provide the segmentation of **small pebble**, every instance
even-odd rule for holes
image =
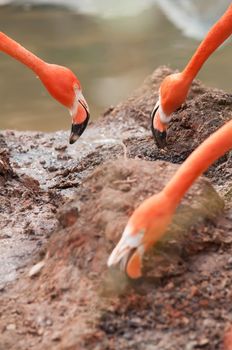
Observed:
[[[197,344],[196,341],[191,341],[186,345],[185,350],[191,350],[195,349]]]
[[[41,336],[42,334],[43,336],[44,330],[43,328],[42,328],[40,328],[37,333],[37,334]]]
[[[16,328],[16,325],[14,324],[8,324],[6,327],[6,328],[8,331],[13,330],[17,329]]]
[[[34,277],[34,276],[39,274],[44,266],[45,266],[45,261],[43,260],[38,263],[32,266],[32,267],[29,272],[29,277]]]
[[[203,338],[199,340],[197,344],[198,346],[203,347],[209,344],[209,339],[207,338]]]
[[[60,333],[57,332],[53,334],[51,338],[52,341],[60,341],[61,340],[61,336]]]

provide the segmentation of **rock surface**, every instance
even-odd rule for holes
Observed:
[[[175,171],[180,163],[211,133],[231,118],[232,96],[216,89],[205,88],[199,81],[194,82],[187,102],[174,116],[169,129],[167,149],[160,151],[155,145],[151,136],[149,115],[155,103],[160,82],[171,71],[164,67],[155,71],[131,97],[117,107],[109,109],[95,124],[91,125],[76,144],[69,146],[67,132],[59,132],[51,134],[7,131],[0,133],[0,313],[0,349],[74,349],[145,349],[210,349],[222,349],[224,330],[229,328],[231,320],[232,248],[232,214],[231,210],[232,158],[230,151],[208,170],[207,175],[214,187],[204,178],[199,179],[182,201],[172,225],[165,239],[144,258],[144,278],[134,283],[117,271],[108,271],[106,267],[107,257],[120,236],[130,214],[143,199],[160,190]]]

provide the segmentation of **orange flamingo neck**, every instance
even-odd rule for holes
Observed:
[[[40,72],[46,67],[47,63],[23,47],[15,41],[14,40],[10,38],[2,32],[0,32],[0,50],[14,58],[22,63],[39,75]]]
[[[232,34],[232,5],[230,5],[225,13],[219,20],[211,29],[205,38],[202,42],[193,56],[183,71],[183,74],[186,81],[192,82],[204,63],[213,52]]]
[[[198,147],[187,159],[179,168],[176,173],[166,186],[163,191],[170,200],[170,201],[174,203],[174,208],[178,205],[182,198],[185,193],[197,178],[216,160],[223,155],[232,148],[232,120],[231,120],[213,134]]]

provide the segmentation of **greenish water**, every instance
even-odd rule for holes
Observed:
[[[20,8],[0,7],[0,16],[1,30],[19,42],[46,61],[63,65],[70,67],[76,74],[81,82],[85,96],[90,106],[92,119],[96,119],[102,111],[110,105],[114,105],[126,97],[141,84],[145,77],[157,67],[166,64],[173,68],[182,69],[194,51],[199,42],[184,36],[163,14],[159,8],[154,5],[151,9],[133,17],[102,19],[98,17],[79,15],[70,11],[48,7],[44,8],[35,8],[24,12]],[[37,130],[47,131],[70,128],[70,119],[68,111],[49,96],[32,72],[8,56],[0,52],[0,102],[1,108],[0,129]],[[198,77],[209,85],[231,91],[232,72],[231,67],[232,47],[230,42],[212,56],[202,70]]]

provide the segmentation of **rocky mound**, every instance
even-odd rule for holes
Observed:
[[[3,267],[0,276],[3,285],[5,275],[20,269],[21,273],[15,281],[2,287],[0,303],[0,349],[76,349],[165,349],[220,349],[224,331],[230,324],[231,284],[232,216],[229,204],[231,200],[231,153],[227,154],[212,167],[207,174],[219,193],[217,193],[208,180],[201,178],[192,188],[182,202],[166,238],[147,255],[144,262],[144,277],[137,282],[130,281],[123,274],[106,270],[107,257],[120,236],[130,214],[143,199],[160,190],[179,166],[165,162],[181,163],[196,146],[211,133],[231,117],[232,97],[224,92],[204,87],[198,82],[194,82],[188,101],[174,116],[168,135],[168,148],[163,151],[158,150],[151,137],[149,116],[155,102],[160,81],[171,71],[166,68],[161,68],[145,81],[141,88],[130,98],[115,108],[108,111],[85,134],[74,146],[67,146],[68,134],[61,132],[52,134],[34,133],[3,132],[1,137],[0,172],[1,229],[7,229],[9,237],[2,236],[0,252],[6,251],[4,261],[12,260],[11,269]],[[16,241],[32,242],[26,252]],[[31,271],[31,265],[38,263]]]

